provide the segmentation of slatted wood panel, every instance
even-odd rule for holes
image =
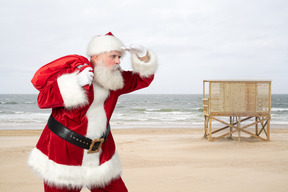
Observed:
[[[210,114],[219,115],[226,115],[230,116],[232,114],[233,116],[242,115],[270,114],[270,93],[269,91],[270,87],[270,83],[268,82],[232,81],[222,82],[210,82],[211,89],[209,94],[210,106]]]

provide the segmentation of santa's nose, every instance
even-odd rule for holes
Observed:
[[[121,62],[120,63],[120,58],[116,58],[115,60],[115,64],[120,64]]]

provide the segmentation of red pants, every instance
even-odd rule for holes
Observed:
[[[105,187],[103,188],[89,188],[91,192],[128,192],[128,191],[124,183],[120,177],[119,179],[111,181],[111,183]],[[69,189],[61,187],[62,188],[58,188],[55,186],[51,186],[47,185],[44,181],[44,191],[47,192],[79,192],[82,190],[80,189]]]

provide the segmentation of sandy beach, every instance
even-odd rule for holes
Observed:
[[[129,191],[142,192],[152,191],[157,192],[191,191],[202,192],[214,191],[225,192],[236,192],[240,191],[251,192],[255,192],[259,191],[266,192],[286,192],[288,187],[288,129],[271,128],[271,141],[267,142],[263,141],[243,135],[241,142],[237,142],[237,138],[234,140],[224,138],[213,142],[210,142],[203,138],[203,129],[140,129],[120,129],[113,130],[113,133],[118,152],[121,158],[123,167],[123,178]],[[0,130],[0,174],[0,192],[22,192],[24,191],[35,192],[43,191],[42,180],[31,171],[27,166],[27,157],[30,151],[35,145],[42,130]],[[88,191],[86,188],[81,191]]]

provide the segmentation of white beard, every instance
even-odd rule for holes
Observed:
[[[94,69],[94,82],[98,83],[101,86],[106,89],[112,90],[114,91],[123,88],[124,84],[124,82],[121,71],[122,71],[120,65],[115,65],[114,67],[110,68],[106,67],[103,63],[102,61],[99,61]]]

